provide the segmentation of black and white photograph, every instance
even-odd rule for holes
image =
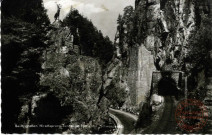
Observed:
[[[212,0],[1,0],[0,7],[1,23],[1,71],[1,134],[212,134]]]

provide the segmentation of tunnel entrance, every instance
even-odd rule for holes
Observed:
[[[175,96],[177,100],[178,98],[179,97],[183,97],[184,95],[185,90],[184,87],[185,86],[184,82],[184,73],[180,71],[156,71],[152,73],[152,80],[151,84],[150,97],[154,94],[156,94],[162,96]]]
[[[162,73],[162,78],[159,80],[158,85],[158,95],[164,96],[168,96],[168,95],[172,96],[176,96],[178,94],[178,90],[176,81],[171,77],[171,72],[166,72]]]

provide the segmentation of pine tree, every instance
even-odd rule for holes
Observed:
[[[65,18],[63,21],[63,25],[66,26],[68,26],[73,33],[74,37],[75,37],[74,42],[74,44],[82,46],[81,47],[82,51],[82,55],[91,56],[99,59],[101,64],[104,65],[112,59],[113,53],[113,45],[111,41],[110,41],[108,37],[104,37],[101,31],[98,31],[96,27],[93,24],[93,23],[86,18],[79,14],[78,10],[72,8],[69,13]],[[77,28],[79,32],[79,37],[77,34]]]

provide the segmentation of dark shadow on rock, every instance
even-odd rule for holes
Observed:
[[[30,133],[52,133],[57,132],[58,127],[49,127],[46,125],[60,125],[61,121],[61,114],[63,114],[62,109],[60,105],[60,103],[58,99],[52,94],[49,94],[45,97],[40,99],[38,103],[37,102],[37,106],[34,110],[34,114],[35,115],[31,116],[30,123],[30,125],[35,125],[39,126],[37,127],[30,128]],[[44,125],[48,127],[41,127],[38,125]]]

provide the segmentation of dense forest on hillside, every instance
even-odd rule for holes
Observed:
[[[104,37],[101,31],[96,28],[91,21],[79,14],[78,10],[72,8],[69,13],[65,18],[63,21],[63,25],[69,27],[75,38],[74,40],[74,44],[79,44],[81,47],[81,54],[93,57],[95,57],[99,58],[101,63],[104,64],[105,64],[110,61],[113,55],[113,49],[114,51],[113,45],[108,36]]]
[[[2,40],[1,38],[2,48],[1,50],[2,54],[2,112],[2,132],[12,133],[13,132],[18,132],[14,125],[17,121],[17,117],[21,110],[21,102],[19,99],[20,97],[28,95],[33,95],[39,88],[38,81],[39,83],[39,76],[37,73],[41,72],[41,61],[40,56],[42,55],[42,51],[48,46],[45,41],[47,40],[46,33],[50,22],[46,14],[46,12],[42,4],[42,0],[33,0],[29,2],[22,0],[18,1],[14,0],[6,0],[1,3],[2,13],[2,26],[1,24],[2,32]]]

